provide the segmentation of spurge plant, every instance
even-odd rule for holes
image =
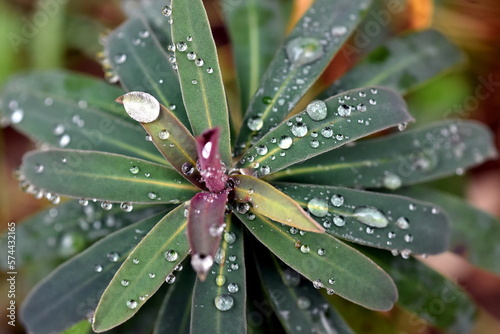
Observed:
[[[283,1],[221,1],[232,45],[241,101],[229,108],[210,26],[201,0],[173,0],[170,6],[161,1],[123,1],[129,19],[105,38],[103,62],[109,82],[120,82],[123,89],[83,75],[59,71],[24,73],[8,82],[2,94],[3,116],[10,124],[42,145],[39,150],[26,154],[18,175],[23,189],[58,204],[18,225],[20,264],[43,261],[47,265],[72,256],[35,287],[24,303],[21,317],[30,333],[49,333],[88,328],[100,333],[120,325],[118,332],[205,333],[285,332],[290,333],[350,333],[364,329],[367,321],[377,328],[382,319],[354,305],[377,311],[391,310],[395,303],[434,326],[453,333],[467,333],[473,323],[475,307],[461,290],[412,256],[465,249],[472,263],[499,273],[500,266],[487,236],[498,231],[498,222],[457,199],[429,188],[408,188],[413,184],[461,172],[496,155],[489,130],[473,121],[447,120],[404,131],[412,120],[402,95],[463,61],[462,54],[441,35],[431,30],[412,32],[383,42],[317,98],[309,98],[303,111],[295,107],[354,32],[362,31],[381,2],[366,0],[316,0],[287,36],[283,37],[289,5]],[[436,299],[445,303],[438,313],[431,308]],[[357,140],[383,130],[385,135]],[[60,204],[61,197],[74,198]]]

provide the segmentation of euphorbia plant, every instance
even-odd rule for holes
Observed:
[[[103,332],[122,324],[122,331],[166,333],[245,333],[249,328],[290,332],[350,333],[357,310],[347,312],[333,294],[372,310],[390,310],[396,303],[439,328],[455,332],[468,332],[474,316],[474,306],[460,290],[411,256],[467,247],[473,263],[499,273],[500,267],[485,245],[476,243],[476,233],[463,233],[474,223],[463,218],[480,214],[485,233],[495,232],[494,219],[429,188],[412,189],[407,186],[462,171],[496,155],[489,131],[471,121],[443,121],[423,127],[354,142],[373,133],[397,127],[402,131],[413,120],[401,95],[460,62],[461,54],[436,31],[415,32],[385,42],[301,111],[294,108],[353,33],[368,25],[372,1],[316,0],[274,53],[273,47],[282,40],[283,24],[268,17],[285,14],[287,5],[280,1],[222,2],[234,52],[244,113],[242,122],[236,106],[231,110],[235,125],[230,127],[228,106],[214,42],[202,0],[174,0],[170,6],[160,1],[125,2],[129,20],[106,37],[104,63],[109,81],[119,80],[124,90],[95,79],[61,71],[24,74],[14,79],[4,88],[2,109],[15,127],[46,146],[25,156],[18,176],[27,192],[59,203],[61,196],[73,198],[28,220],[18,228],[29,242],[19,239],[21,261],[74,255],[84,245],[100,240],[59,267],[28,296],[21,316],[30,333],[49,333],[89,326],[85,318],[91,319],[93,331]],[[430,304],[442,297],[443,286],[452,294],[439,314],[429,311]],[[360,190],[382,188],[397,194]],[[265,299],[272,309],[259,302]],[[118,202],[122,212],[112,206]]]

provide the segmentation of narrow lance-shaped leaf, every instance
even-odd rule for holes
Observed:
[[[295,227],[305,231],[318,232],[324,232],[324,228],[308,215],[294,200],[266,182],[250,176],[238,175],[231,176],[235,181],[236,185],[234,190],[236,201],[240,202],[237,206],[238,212],[246,212],[251,208],[256,212],[280,223]]]
[[[102,332],[112,328],[124,322],[133,316],[158,289],[164,283],[167,276],[173,272],[175,267],[189,254],[189,247],[186,235],[187,220],[184,216],[184,206],[180,205],[159,221],[151,231],[147,234],[130,254],[115,275],[101,297],[93,319],[93,331]]]
[[[277,126],[281,121],[295,106],[327,66],[331,60],[361,21],[371,2],[370,0],[358,0],[348,1],[316,0],[288,36],[279,49],[265,74],[256,93],[253,97],[247,110],[239,136],[235,147],[237,155],[241,154],[246,145],[259,139],[271,128]]]
[[[175,170],[169,167],[134,158],[108,153],[90,151],[68,150],[55,150],[35,151],[25,155],[20,171],[28,186],[38,191],[76,198],[89,198],[112,202],[149,203],[165,203],[176,204],[189,199],[196,193],[197,188],[189,183]]]
[[[132,212],[126,212],[120,208],[114,208],[109,211],[104,210],[91,201],[85,206],[80,205],[77,201],[68,201],[62,204],[42,211],[18,223],[16,227],[16,263],[18,267],[34,263],[67,258],[81,251],[97,240],[117,230],[125,227],[157,212],[165,210],[165,206],[135,206]],[[0,246],[7,251],[8,239],[7,234],[3,234],[0,238]],[[8,263],[6,253],[2,252],[2,259],[0,266],[6,269]],[[131,205],[123,208],[127,210],[133,209]]]
[[[419,87],[429,80],[444,72],[449,70],[464,62],[465,58],[462,52],[442,35],[434,30],[423,30],[392,39],[377,48],[369,54],[359,63],[345,74],[321,95],[324,98],[355,88],[376,85],[391,88],[397,91],[401,94],[405,94]]]
[[[160,163],[167,164],[151,143],[144,140],[144,131],[128,117],[121,107],[112,101],[124,93],[122,89],[105,83],[97,79],[60,70],[53,71],[35,72],[19,75],[8,82],[0,96],[2,103],[0,110],[1,115],[8,118],[12,125],[33,140],[49,144],[50,146],[70,149],[95,150],[126,155],[146,159]]]
[[[313,282],[315,287],[330,289],[339,296],[373,310],[390,310],[397,299],[397,289],[392,280],[382,269],[361,253],[328,234],[298,233],[297,229],[277,224],[260,214],[251,213],[245,214],[236,213],[252,234],[286,264]]]
[[[311,332],[318,333],[326,333],[353,334],[353,332],[337,312],[309,282],[303,283],[298,273],[289,268],[284,269],[275,257],[269,254],[264,256],[259,256],[256,260],[259,273],[262,281],[276,314],[287,331],[292,333],[298,328],[310,329]],[[333,293],[332,289],[329,293]]]
[[[220,194],[210,193],[197,193],[190,202],[188,213],[188,236],[190,247],[192,251],[192,257],[191,264],[197,273],[200,280],[204,281],[208,272],[213,264],[215,255],[219,246],[224,226],[224,220],[228,195],[227,191]]]
[[[151,95],[143,92],[130,92],[120,97],[116,101],[123,104],[126,111],[133,119],[139,122],[149,134],[149,138],[155,145],[158,150],[182,176],[192,183],[200,188],[205,188],[200,180],[201,176],[194,166],[196,166],[197,154],[196,140],[172,112],[162,105]]]
[[[135,18],[130,19],[111,33],[106,39],[105,50],[113,74],[119,78],[121,85],[128,91],[142,91],[150,94],[160,101],[160,103],[168,107],[184,125],[189,127],[189,123],[183,103],[178,77],[169,60],[170,56],[165,48],[171,43],[170,28],[165,17],[161,16],[161,9],[164,3],[159,4],[154,9],[157,14],[153,17],[149,17],[145,7],[154,7],[148,6],[135,9]],[[162,23],[163,29],[154,29],[154,23],[159,19]]]
[[[496,157],[496,152],[492,136],[488,129],[482,125],[471,121],[451,120],[431,124],[424,127],[394,134],[384,137],[358,142],[353,147],[342,147],[329,154],[324,154],[269,176],[268,179],[294,182],[355,187],[396,189],[402,186],[418,183],[461,172],[465,169],[478,165],[491,158]]]
[[[204,282],[198,279],[195,284],[191,312],[191,334],[206,333],[223,334],[229,331],[235,333],[247,333],[247,314],[246,310],[247,296],[246,271],[243,236],[243,231],[238,221],[228,216],[226,230],[215,260],[215,264]]]
[[[293,2],[286,0],[271,1],[265,0],[237,1],[236,2],[222,1],[221,4],[232,43],[233,57],[236,64],[237,75],[240,89],[241,106],[244,111],[247,107],[251,98],[257,90],[259,83],[265,70],[271,61],[276,51],[276,45],[280,44],[285,36],[285,30]]]
[[[447,250],[449,239],[450,230],[448,218],[438,207],[431,204],[400,196],[389,195],[337,187],[276,183],[276,187],[295,200],[298,204],[307,209],[313,218],[327,228],[326,232],[338,237],[357,243],[402,253],[403,256],[408,257],[410,253],[423,254],[436,254]]]
[[[455,196],[426,187],[414,187],[398,190],[399,194],[435,203],[444,209],[450,218],[451,224],[451,237],[449,250],[463,256],[469,260],[472,264],[495,273],[500,274],[500,246],[498,243],[498,237],[500,234],[500,220],[497,218],[483,211],[476,208]]]
[[[157,319],[155,323],[153,334],[168,334],[172,333],[181,334],[189,334],[190,326],[190,319],[191,307],[193,288],[196,277],[195,273],[190,267],[185,267],[178,273],[171,274],[166,280],[168,284],[172,284],[167,293],[160,308]],[[180,264],[181,268],[184,264]]]
[[[398,288],[399,294],[398,304],[409,311],[414,313],[436,327],[448,333],[461,334],[470,333],[475,322],[476,310],[474,303],[466,293],[456,285],[430,268],[413,258],[403,259],[378,250],[359,247],[361,251],[365,253],[391,275]]]
[[[214,40],[211,31],[207,16],[201,0],[173,0],[171,16],[173,21],[172,28],[172,39],[176,45],[175,56],[184,104],[193,130],[195,135],[199,135],[208,129],[220,127],[221,131],[220,144],[222,160],[227,166],[231,166],[230,136],[228,108]]]
[[[243,157],[237,165],[243,168],[252,168],[256,176],[262,176],[274,173],[284,168],[334,149],[375,132],[412,121],[413,119],[407,110],[404,100],[394,91],[382,88],[365,88],[350,91],[343,94],[332,97],[325,101],[317,100],[310,103],[307,109],[283,122],[254,145]]]
[[[156,215],[118,231],[98,242],[59,267],[34,288],[25,300],[20,313],[21,319],[26,329],[33,332],[44,334],[59,332],[90,316],[95,308],[103,291],[126,256],[136,245],[142,236],[146,234],[162,216]]]

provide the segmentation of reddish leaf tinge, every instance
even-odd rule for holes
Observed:
[[[218,193],[224,190],[226,185],[227,177],[220,158],[219,146],[220,128],[215,128],[206,131],[196,138],[198,155],[199,160],[198,163],[198,168],[204,180],[207,187],[211,192]]]

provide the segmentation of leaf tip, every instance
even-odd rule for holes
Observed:
[[[210,255],[198,254],[194,254],[191,258],[191,264],[193,268],[197,274],[200,281],[205,281],[208,272],[212,266],[214,262],[214,258]]]

